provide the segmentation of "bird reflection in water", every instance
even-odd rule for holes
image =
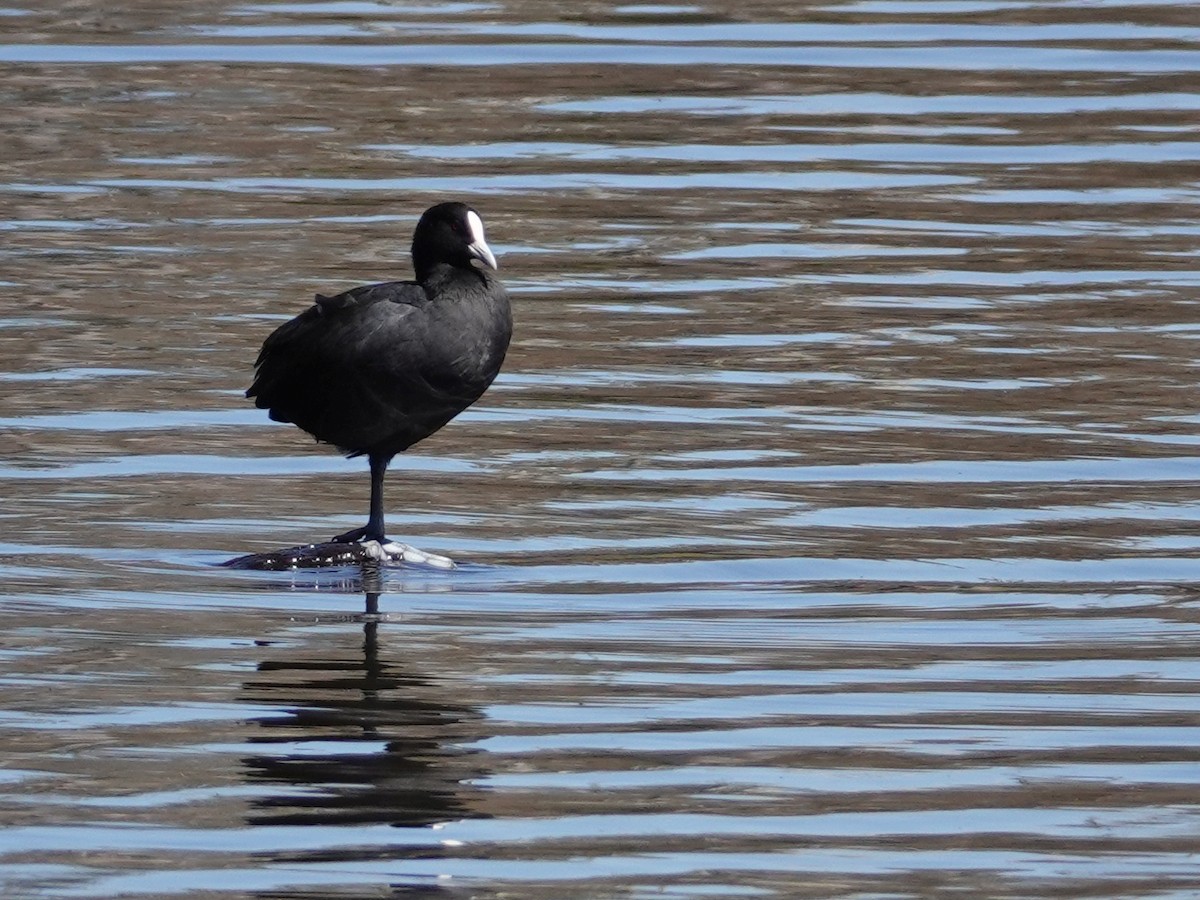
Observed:
[[[244,690],[253,703],[288,708],[286,714],[257,719],[265,733],[249,739],[264,750],[243,760],[249,780],[281,786],[280,792],[261,796],[252,803],[248,819],[251,825],[311,825],[388,824],[400,827],[422,827],[453,819],[487,817],[478,810],[478,790],[470,785],[481,777],[481,753],[460,747],[480,736],[472,725],[485,719],[478,709],[450,700],[455,688],[402,668],[404,642],[400,633],[388,632],[381,638],[378,612],[381,582],[378,566],[364,566],[361,588],[365,595],[361,652],[263,660]]]

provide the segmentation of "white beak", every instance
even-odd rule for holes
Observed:
[[[495,256],[485,242],[481,238],[468,245],[468,249],[472,257],[480,260],[494,270],[498,269],[498,265]]]
[[[485,241],[483,220],[472,210],[467,213],[468,226],[471,232],[472,242],[467,246],[472,257],[480,260],[494,270],[499,268],[495,257]]]

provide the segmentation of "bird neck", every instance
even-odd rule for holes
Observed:
[[[427,293],[432,294],[447,285],[454,282],[465,282],[469,284],[486,284],[487,277],[484,272],[469,265],[461,266],[441,262],[428,267],[422,267],[419,263],[415,265],[417,281],[425,288]]]

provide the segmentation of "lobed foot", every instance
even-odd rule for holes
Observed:
[[[384,540],[381,544],[380,549],[387,559],[392,560],[398,559],[407,564],[427,566],[442,569],[455,569],[455,563],[448,557],[427,552],[403,543]]]
[[[334,544],[362,544],[364,553],[369,556],[387,562],[400,562],[442,569],[451,569],[456,566],[450,558],[424,551],[406,544],[389,540],[386,536],[373,533],[369,525],[336,536],[330,540]]]

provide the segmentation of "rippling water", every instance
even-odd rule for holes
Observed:
[[[1200,505],[1197,396],[1200,37],[1192,4],[1129,0],[934,0],[678,5],[363,2],[107,4],[0,9],[0,599],[0,882],[10,897],[666,897],[1192,896],[1199,888]],[[237,573],[214,566],[232,555],[311,541],[362,523],[366,469],[267,419],[241,397],[258,343],[318,291],[408,275],[407,245],[417,213],[447,195],[469,199],[482,211],[516,305],[517,332],[506,371],[479,406],[395,464],[387,494],[392,534],[459,559],[458,571]]]

